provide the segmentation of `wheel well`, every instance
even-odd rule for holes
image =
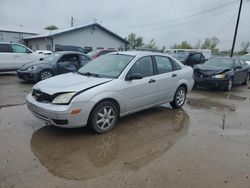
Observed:
[[[182,84],[177,88],[182,87],[184,87],[187,93],[188,89],[186,84]]]
[[[92,108],[88,118],[88,123],[90,119],[90,117],[95,107],[100,104],[100,103],[105,101],[109,101],[113,103],[114,103],[117,108],[118,112],[118,117],[120,114],[120,105],[119,104],[115,99],[111,98],[107,98],[103,99],[95,104],[93,108]]]

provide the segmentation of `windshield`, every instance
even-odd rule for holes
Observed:
[[[232,59],[227,58],[229,59],[227,59],[217,58],[214,58],[210,59],[204,63],[205,65],[210,66],[222,68],[228,69],[232,69],[233,68],[233,64],[234,60]]]
[[[78,71],[79,73],[88,76],[104,77],[113,78],[117,78],[121,73],[124,69],[134,57],[134,56],[125,55],[119,54],[109,54],[101,56],[100,57],[96,59],[91,61],[83,67]]]
[[[246,61],[250,61],[250,54],[247,54],[240,57],[240,58]]]
[[[54,53],[45,57],[44,58],[43,60],[49,62],[49,63],[53,63],[53,62],[57,61],[57,60],[60,56],[60,54],[56,53]]]

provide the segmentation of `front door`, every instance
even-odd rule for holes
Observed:
[[[58,60],[57,65],[57,74],[62,74],[72,72],[76,72],[79,67],[79,58],[78,54],[67,54],[65,55],[64,55]]]
[[[129,114],[130,113],[151,105],[157,102],[157,84],[156,75],[154,75],[154,70],[153,66],[152,57],[151,56],[147,56],[139,59],[131,68],[126,77],[135,73],[142,74],[143,78],[138,80],[124,81],[122,88],[120,92],[126,97],[126,110]]]

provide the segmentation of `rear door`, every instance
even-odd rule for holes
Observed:
[[[154,56],[155,61],[157,69],[157,73],[156,77],[157,81],[157,97],[159,100],[160,101],[165,101],[169,99],[173,98],[174,95],[176,90],[178,79],[179,81],[178,67],[174,63],[169,57],[163,56]]]

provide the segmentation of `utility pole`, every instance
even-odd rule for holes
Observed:
[[[233,57],[233,56],[235,45],[237,34],[238,28],[240,17],[242,5],[243,0],[240,0],[240,4],[239,9],[237,20],[235,30],[233,42],[231,51],[231,55],[229,56]]]
[[[74,18],[72,16],[71,18],[71,26],[72,28],[74,24],[73,21],[74,23]]]

